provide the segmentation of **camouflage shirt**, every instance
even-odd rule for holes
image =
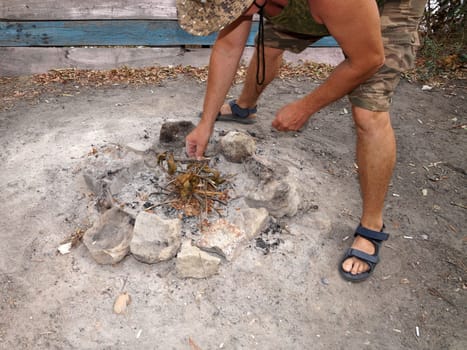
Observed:
[[[289,0],[287,4],[279,15],[272,17],[265,15],[268,21],[282,30],[295,33],[320,36],[325,35],[330,35],[325,25],[317,23],[312,17],[308,3],[308,0]],[[385,0],[375,0],[378,4],[381,14],[381,10]]]

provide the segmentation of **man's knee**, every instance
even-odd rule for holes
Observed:
[[[391,126],[389,112],[373,111],[354,106],[352,108],[354,122],[356,126],[359,133],[376,133],[380,132],[384,130],[391,129]]]

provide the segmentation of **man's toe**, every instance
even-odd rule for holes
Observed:
[[[346,272],[351,272],[351,271],[353,267],[353,259],[351,258],[347,259],[342,263],[342,269]]]
[[[360,265],[358,260],[354,260],[353,262],[352,271],[351,269],[351,274],[355,275],[359,274],[359,271]]]

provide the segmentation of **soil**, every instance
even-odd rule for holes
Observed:
[[[280,224],[288,227],[278,240],[266,232],[250,242],[236,259],[222,265],[219,274],[207,279],[179,279],[176,274],[173,261],[150,265],[140,263],[130,256],[114,266],[97,265],[82,243],[63,256],[56,251],[60,243],[78,230],[88,228],[95,218],[89,213],[90,193],[83,179],[83,165],[101,148],[135,143],[157,144],[162,123],[168,120],[197,122],[205,85],[188,78],[181,77],[158,85],[139,87],[83,88],[74,94],[38,95],[35,101],[21,102],[0,113],[0,186],[2,199],[0,203],[0,349],[395,349],[467,349],[467,308],[466,155],[467,93],[462,81],[425,91],[421,85],[402,81],[394,98],[391,114],[398,143],[398,160],[386,202],[385,223],[390,239],[382,248],[381,261],[371,279],[358,285],[341,280],[337,270],[338,261],[349,245],[360,214],[360,198],[355,165],[355,133],[347,99],[340,100],[315,115],[305,129],[298,133],[278,133],[270,127],[276,110],[315,87],[317,83],[302,79],[277,80],[267,90],[260,101],[257,123],[251,126],[217,122],[213,142],[228,130],[245,130],[256,138],[258,156],[276,161],[298,172],[306,188],[303,200],[314,203],[293,216],[280,219]],[[125,315],[116,315],[112,310],[115,299],[122,292],[127,292],[132,300]],[[235,97],[241,87],[235,85],[230,94]]]

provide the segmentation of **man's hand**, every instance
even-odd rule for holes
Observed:
[[[272,123],[272,126],[279,131],[297,131],[303,127],[308,120],[310,116],[308,112],[304,110],[301,100],[298,100],[287,105],[280,109],[276,114],[276,116]]]
[[[206,149],[209,141],[210,136],[212,132],[212,127],[206,125],[200,122],[196,128],[189,134],[187,135],[186,140],[186,152],[189,157],[197,158],[197,160],[201,160]]]

